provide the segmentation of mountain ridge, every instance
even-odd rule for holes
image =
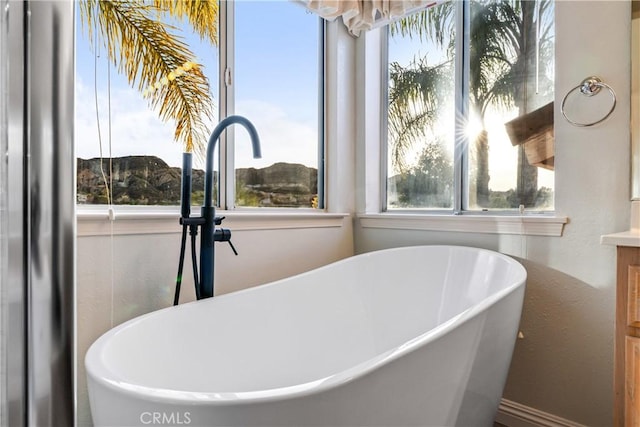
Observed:
[[[112,181],[112,192],[113,204],[146,205],[179,205],[181,189],[181,168],[169,166],[165,161],[155,156],[125,156],[112,158],[77,159],[77,203],[82,204],[108,204],[105,180]],[[310,207],[317,193],[317,169],[294,163],[279,162],[263,168],[236,168],[236,204],[242,206]],[[195,204],[202,201],[204,186],[204,170],[192,169],[192,199]],[[214,188],[217,181],[217,173],[214,173]],[[113,171],[109,178],[109,170]]]

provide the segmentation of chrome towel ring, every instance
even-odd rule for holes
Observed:
[[[607,119],[611,115],[615,108],[617,100],[615,92],[609,85],[605,83],[597,76],[592,76],[585,79],[577,86],[571,89],[564,97],[561,106],[561,111],[565,119],[571,124],[578,127],[587,127],[595,125]],[[610,109],[605,116],[598,120],[588,123],[582,123],[574,121],[567,116],[564,108],[567,99],[570,94],[579,89],[579,90],[583,95],[591,97],[599,93],[602,88],[606,88],[609,92],[612,99],[612,104]]]

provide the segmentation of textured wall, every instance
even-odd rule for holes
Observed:
[[[355,227],[356,253],[387,247],[418,244],[452,244],[478,246],[501,251],[519,258],[528,270],[528,280],[521,326],[525,339],[518,340],[505,392],[504,398],[586,425],[610,425],[612,421],[613,344],[615,297],[615,248],[599,244],[601,235],[626,230],[629,225],[630,204],[629,173],[630,156],[629,115],[630,83],[630,3],[625,1],[558,1],[556,5],[556,93],[555,128],[556,212],[569,217],[563,237],[513,236],[482,234],[370,229]],[[572,127],[562,116],[558,107],[567,92],[591,74],[599,76],[617,91],[618,105],[611,117],[600,125],[588,128]]]
[[[521,327],[525,338],[518,341],[505,391],[507,399],[586,425],[611,425],[612,416],[612,388],[615,249],[599,243],[600,235],[625,230],[629,224],[629,128],[630,2],[558,1],[556,7],[556,107],[566,92],[593,73],[614,87],[619,97],[615,113],[605,122],[593,128],[578,129],[568,124],[556,108],[556,210],[569,218],[563,237],[544,237],[374,229],[361,229],[356,222],[354,233],[356,252],[418,244],[455,244],[490,248],[515,256],[523,262],[529,274]],[[178,254],[179,234],[143,236],[79,237],[78,244],[78,350],[80,365],[88,344],[111,325],[138,314],[168,305]],[[233,237],[242,256],[233,259],[224,246],[218,246],[222,275],[216,282],[227,291],[283,277],[351,254],[351,222],[346,218],[343,227],[332,229],[238,231]],[[330,210],[352,212],[357,191],[367,183],[363,159],[353,160],[355,133],[355,94],[354,41],[333,22],[328,35],[339,39],[337,46],[328,56],[330,62],[328,108],[327,184]],[[88,418],[83,369],[79,369],[81,426]],[[112,285],[114,290],[114,306],[110,306]]]

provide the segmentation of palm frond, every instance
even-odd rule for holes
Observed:
[[[410,115],[395,115],[389,118],[389,132],[393,139],[391,146],[391,157],[393,164],[401,172],[408,170],[408,165],[405,159],[407,154],[417,139],[423,138],[427,135],[427,131],[429,124],[433,118],[432,116],[433,112],[423,111]]]
[[[174,137],[189,152],[194,151],[201,156],[209,133],[206,122],[212,117],[213,109],[208,80],[202,71],[201,66],[193,62],[194,55],[178,34],[175,28],[151,17],[160,12],[155,6],[145,2],[133,0],[123,1],[85,0],[81,5],[82,20],[87,23],[87,33],[97,31],[111,61],[127,78],[130,84],[145,94],[153,108],[158,110],[160,118],[165,121],[172,120],[176,122]]]
[[[455,2],[451,1],[421,11],[408,16],[400,20],[390,24],[390,32],[392,36],[398,34],[404,37],[407,36],[411,37],[416,36],[421,40],[432,40],[442,46],[446,40],[452,40],[455,27]]]
[[[397,63],[390,64],[390,84],[388,118],[389,136],[392,149],[392,163],[401,170],[406,169],[405,155],[416,142],[427,136],[438,117],[439,108],[444,104],[449,92],[449,78],[451,63],[447,62],[434,66],[429,66],[424,58],[419,60],[415,60],[406,68],[401,66]]]
[[[214,46],[218,44],[218,0],[154,0],[153,5],[160,10],[165,11],[175,18],[186,19],[202,40],[207,39]]]

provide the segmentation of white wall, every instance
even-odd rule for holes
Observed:
[[[556,5],[556,68],[555,133],[556,211],[570,218],[561,237],[519,236],[363,228],[355,224],[356,253],[388,247],[422,244],[451,244],[477,246],[501,251],[519,258],[528,270],[527,288],[521,325],[525,339],[518,340],[504,395],[508,399],[586,425],[610,425],[612,421],[613,342],[615,299],[615,248],[599,245],[600,235],[626,230],[629,225],[630,201],[629,175],[630,153],[629,118],[630,82],[630,1],[558,1]],[[599,76],[617,91],[618,104],[612,116],[602,124],[587,128],[572,127],[560,114],[559,105],[567,92],[591,74]]]
[[[629,101],[630,3],[625,1],[561,1],[556,4],[556,210],[570,218],[562,237],[524,236],[362,228],[347,217],[336,227],[246,230],[234,232],[234,241],[241,255],[235,259],[223,243],[217,246],[217,287],[225,292],[285,277],[353,254],[353,238],[357,253],[388,247],[422,244],[454,244],[491,248],[520,258],[529,274],[521,328],[526,338],[518,340],[505,392],[505,398],[586,425],[610,425],[612,421],[612,398],[615,259],[615,248],[599,245],[600,235],[623,230],[629,226]],[[114,237],[82,235],[78,238],[78,293],[79,425],[89,425],[82,359],[90,343],[111,326],[142,313],[170,305],[179,249],[178,225],[174,233],[118,234]],[[368,114],[355,112],[356,82],[356,42],[335,23],[330,24],[328,36],[340,41],[329,55],[329,93],[327,165],[328,205],[331,211],[353,213],[356,199],[367,182],[364,160],[353,155],[365,151],[355,146],[356,132],[353,125]],[[582,129],[572,127],[561,117],[558,107],[565,93],[589,75],[598,75],[618,92],[618,105],[613,115],[599,126]],[[184,290],[193,298],[190,281],[185,281]],[[368,132],[358,138],[367,140]],[[187,265],[185,276],[191,276]]]

